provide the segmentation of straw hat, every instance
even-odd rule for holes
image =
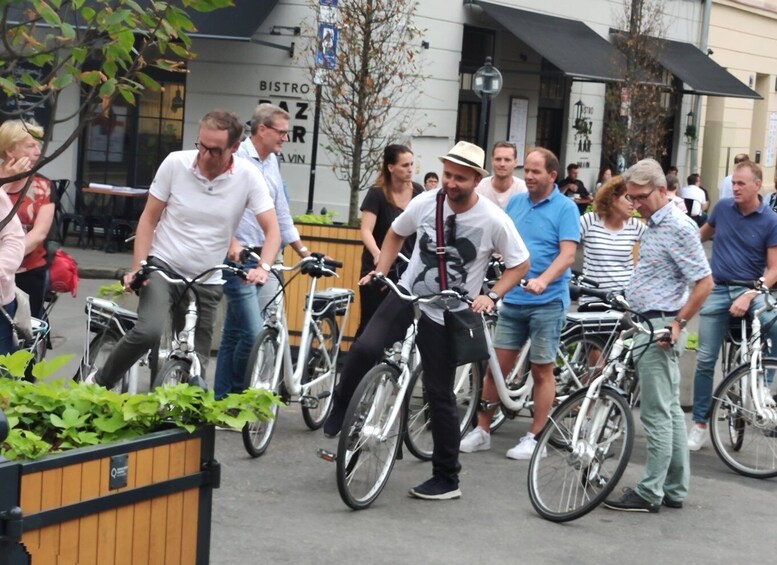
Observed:
[[[489,172],[483,168],[485,160],[485,154],[482,148],[468,142],[460,141],[449,151],[447,155],[439,157],[439,161],[449,161],[456,164],[471,168],[477,172],[482,176],[488,176]]]

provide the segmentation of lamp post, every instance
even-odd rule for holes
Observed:
[[[498,95],[502,88],[503,82],[502,76],[499,70],[492,66],[492,57],[487,57],[483,66],[477,70],[474,76],[473,86],[473,90],[478,97],[482,99],[478,132],[478,144],[483,150],[487,152],[487,120],[490,110],[490,102],[491,98]]]

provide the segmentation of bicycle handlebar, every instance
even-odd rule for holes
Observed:
[[[467,303],[471,303],[471,300],[464,294],[458,290],[452,289],[444,290],[437,293],[425,296],[418,296],[403,292],[392,280],[388,278],[382,273],[377,272],[373,274],[372,280],[384,284],[398,296],[402,300],[422,303],[426,304],[436,302],[444,298],[454,298]]]
[[[593,279],[586,277],[581,271],[572,270],[572,278],[570,282],[570,285],[580,286],[581,283],[586,285],[591,288],[599,288],[599,282]]]
[[[248,277],[247,273],[242,269],[231,265],[221,264],[206,270],[191,279],[184,277],[173,272],[157,266],[148,264],[144,259],[140,263],[140,268],[135,274],[129,286],[131,291],[138,292],[152,272],[157,272],[167,282],[171,284],[182,285],[192,285],[205,276],[217,270],[227,270],[244,280]]]
[[[314,277],[329,276],[338,276],[335,269],[343,267],[343,262],[325,256],[323,253],[313,252],[308,256],[303,258],[295,264],[287,267],[281,264],[272,265],[271,269],[276,272],[284,272],[293,271],[299,269],[304,273]],[[244,262],[251,258],[259,262],[260,258],[257,252],[260,249],[256,247],[249,247],[242,250],[240,256],[240,261]]]

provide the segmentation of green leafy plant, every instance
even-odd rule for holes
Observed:
[[[690,350],[697,351],[698,349],[698,333],[688,333],[686,342],[685,347],[686,350]]]
[[[126,294],[126,291],[121,283],[118,281],[108,285],[101,285],[98,289],[97,293],[98,297],[107,299],[111,300],[122,297]]]
[[[95,385],[88,385],[58,380],[31,383],[11,378],[0,379],[0,405],[9,421],[10,433],[0,448],[0,455],[10,459],[35,459],[64,450],[129,439],[172,426],[180,427],[190,432],[201,425],[218,425],[241,428],[248,422],[272,418],[271,406],[282,402],[267,390],[250,389],[240,394],[232,394],[221,400],[215,400],[212,392],[184,384],[159,388],[147,394],[132,395],[116,393]],[[33,370],[44,376],[66,361],[58,358],[48,363],[37,363]]]
[[[295,223],[316,224],[323,225],[332,225],[334,216],[337,214],[333,211],[329,211],[322,214],[303,214],[295,216],[292,218]]]

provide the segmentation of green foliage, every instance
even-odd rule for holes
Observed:
[[[108,115],[111,106],[118,97],[131,104],[136,102],[138,94],[145,89],[160,91],[160,85],[146,74],[149,69],[154,68],[186,73],[186,61],[195,57],[188,34],[196,30],[189,16],[195,11],[206,12],[233,5],[233,0],[193,0],[141,2],[131,0],[0,0],[0,29],[3,39],[0,49],[0,99],[7,99],[5,119],[22,119],[31,108],[49,105],[54,119],[45,128],[42,156],[34,167],[33,172],[43,167],[66,150],[92,121]],[[50,155],[47,148],[54,125],[71,120],[74,115],[80,117],[75,128],[69,123],[66,136]],[[57,108],[60,93],[75,87],[71,94],[81,101],[77,111],[68,110],[67,116],[60,116]],[[13,214],[0,221],[1,229]]]
[[[122,284],[118,281],[108,285],[101,285],[98,289],[97,293],[98,297],[110,300],[120,297],[124,296],[126,292]]]
[[[697,351],[698,349],[698,333],[688,333],[686,342],[685,347],[686,350],[690,350]]]
[[[184,384],[160,388],[148,394],[132,395],[116,393],[98,386],[59,381],[31,383],[12,379],[0,379],[0,406],[4,410],[11,429],[8,437],[0,447],[0,455],[10,459],[34,459],[63,450],[133,438],[173,425],[191,431],[202,425],[219,425],[240,428],[247,422],[272,418],[271,406],[282,402],[268,391],[253,389],[216,401],[212,392]]]
[[[323,214],[302,214],[295,216],[292,218],[295,223],[299,223],[323,225],[333,225],[333,219],[336,214],[334,211],[330,211]]]

